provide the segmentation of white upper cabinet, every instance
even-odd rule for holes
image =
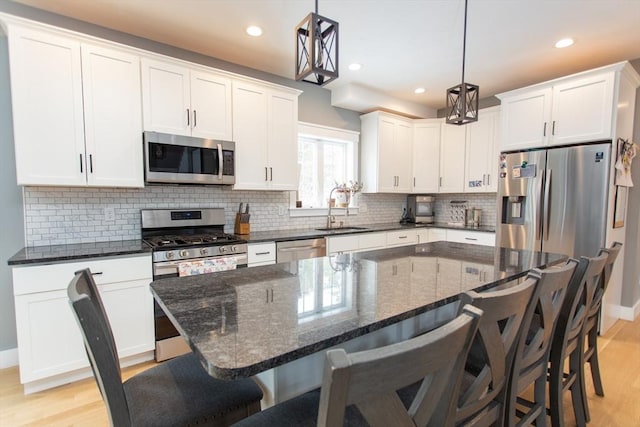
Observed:
[[[89,185],[117,187],[143,187],[143,155],[141,147],[142,121],[140,98],[139,56],[82,43],[82,60],[86,153],[88,160],[88,169],[87,180]]]
[[[80,43],[74,40],[16,27],[9,27],[9,48],[17,183],[21,185],[86,185],[82,84]]]
[[[231,79],[223,75],[184,66],[179,64],[142,58],[142,91],[144,126],[145,130],[174,134],[224,140],[233,140],[232,130]]]
[[[552,91],[549,87],[524,93],[502,99],[501,106],[501,121],[502,125],[500,151],[514,150],[532,147],[540,147],[546,145],[549,124],[547,123],[550,116]]]
[[[413,177],[411,191],[413,193],[437,193],[439,189],[440,165],[440,145],[442,120],[437,119],[414,120],[413,157],[412,155],[413,167]]]
[[[233,85],[233,132],[236,145],[236,178],[235,189],[254,190],[296,190],[298,185],[297,160],[297,147],[298,91],[285,91],[257,83],[234,80]]]
[[[361,116],[362,131],[361,158],[362,180],[364,184],[363,191],[373,193],[410,193],[413,180],[411,156],[412,152],[413,128],[412,120],[382,112],[373,112]]]
[[[600,140],[612,138],[613,133],[614,93],[617,68],[622,68],[617,65],[583,73],[534,86],[498,95],[502,101],[501,134],[500,150],[505,151]]]
[[[85,43],[53,33],[14,26],[9,26],[9,48],[17,181],[19,185],[45,185],[143,187],[142,162],[139,61],[137,56],[118,50]]]
[[[465,169],[464,192],[497,192],[497,186],[498,163],[499,149],[498,145],[499,139],[499,108],[479,110],[479,120],[467,125],[465,160]]]
[[[613,103],[614,85],[614,72],[585,78],[553,86],[553,95],[551,133],[550,145],[557,145],[611,138],[612,134],[612,120],[614,109]]]
[[[440,153],[440,180],[439,193],[459,193],[463,192],[464,186],[464,175],[466,132],[467,126],[463,126],[444,124],[442,126],[442,139]]]

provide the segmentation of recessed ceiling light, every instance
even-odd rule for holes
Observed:
[[[564,48],[570,46],[574,44],[574,40],[571,38],[566,38],[558,41],[555,45],[556,48]]]
[[[256,37],[261,36],[263,32],[262,28],[258,26],[250,26],[246,28],[246,31],[248,35]]]
[[[361,69],[362,67],[362,65],[358,63],[353,63],[348,66],[349,70],[356,71]]]
[[[425,88],[419,87],[420,88],[416,88],[414,91],[415,94],[421,94],[425,92]]]

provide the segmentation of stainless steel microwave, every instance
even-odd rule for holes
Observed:
[[[235,143],[231,141],[224,141],[152,132],[144,132],[143,137],[145,168],[145,182],[150,183],[198,184],[225,184],[229,185],[235,183]]]

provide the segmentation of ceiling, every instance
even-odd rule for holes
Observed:
[[[467,30],[466,81],[480,86],[481,98],[527,85],[623,60],[640,58],[640,0],[469,0]],[[436,109],[444,107],[446,89],[461,82],[464,0],[319,0],[319,14],[338,21],[340,26],[340,77],[327,85],[327,89],[351,92],[362,98],[368,93],[376,94],[377,107],[399,110],[391,104],[417,105]],[[16,2],[146,38],[292,79],[294,75],[295,26],[316,7],[312,0],[16,0]],[[554,48],[554,42],[565,37],[573,37],[577,43],[565,49]],[[244,30],[249,25],[260,25],[265,33],[258,38],[248,36]],[[351,71],[346,67],[354,61],[363,65],[361,71]],[[413,94],[416,87],[425,87],[425,94]]]

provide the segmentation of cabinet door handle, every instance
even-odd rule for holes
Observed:
[[[483,180],[483,185],[486,185],[486,174],[483,174],[483,178],[482,182]]]
[[[273,181],[273,168],[271,167],[269,167],[270,173],[270,181]]]
[[[556,123],[555,119],[552,123],[552,135],[555,135],[555,127]]]
[[[90,173],[93,173],[92,155],[93,154],[89,154],[89,159]]]
[[[269,168],[265,167],[265,181],[268,181],[268,169]]]
[[[187,125],[189,128],[190,124],[190,110],[188,109],[186,109],[186,113]]]
[[[546,137],[546,132],[547,122],[544,122],[543,131],[543,137]]]
[[[442,187],[442,177],[439,177],[439,187]]]
[[[193,127],[194,129],[197,125],[197,114],[195,108],[193,111]]]
[[[487,174],[487,186],[491,185],[490,184],[490,174]]]
[[[415,188],[416,184],[416,179],[414,176],[413,181],[413,185]]]
[[[273,296],[274,292],[272,288],[271,291],[271,298],[270,302],[273,303],[273,298],[274,298]]]
[[[79,154],[80,168],[80,172],[83,173],[83,158],[82,154]]]
[[[269,303],[269,289],[266,289],[266,303]]]

